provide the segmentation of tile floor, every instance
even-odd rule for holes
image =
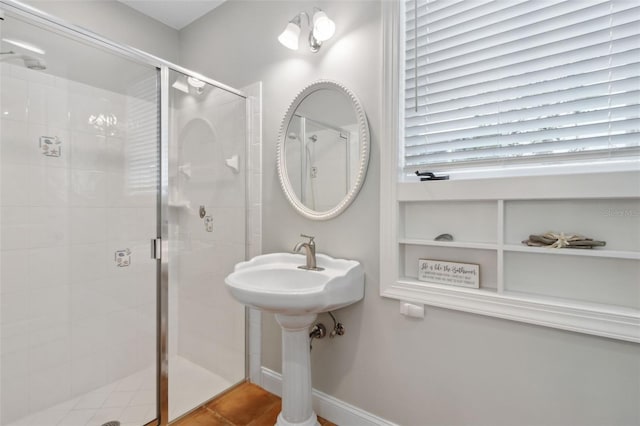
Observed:
[[[122,426],[140,426],[156,418],[156,382],[154,369],[149,368],[83,395],[21,419],[6,426],[99,426],[109,421],[116,420],[120,421]],[[232,383],[181,357],[170,359],[170,372],[172,379],[170,386],[170,418],[176,418],[232,385]]]
[[[280,398],[251,383],[243,383],[232,390],[191,413],[178,421],[172,426],[272,426],[276,423],[277,417],[281,410],[281,402]],[[319,417],[319,425],[326,426],[337,426]]]

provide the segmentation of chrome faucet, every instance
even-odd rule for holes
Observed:
[[[302,234],[301,233],[301,237],[310,239],[308,242],[303,241],[296,244],[293,250],[294,254],[298,252],[304,248],[306,253],[306,265],[297,266],[302,269],[318,271],[325,270],[321,267],[317,267],[316,260],[316,248],[314,240],[315,237]]]

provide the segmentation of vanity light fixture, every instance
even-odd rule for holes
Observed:
[[[325,41],[329,39],[334,35],[335,31],[335,23],[327,16],[325,12],[317,8],[313,16],[313,29],[312,33],[314,38],[318,41],[321,42]]]
[[[293,20],[288,23],[285,29],[278,38],[279,42],[286,47],[292,50],[298,50],[299,46],[299,37],[301,29],[300,24],[301,19],[300,18],[301,15],[297,15]]]
[[[299,46],[299,38],[301,30],[302,18],[303,16],[310,30],[308,38],[310,50],[316,53],[320,48],[323,42],[331,38],[335,32],[335,23],[329,18],[325,12],[318,8],[314,7],[314,11],[312,19],[306,12],[301,12],[294,17],[287,25],[285,29],[278,38],[279,43],[292,50],[298,50]]]

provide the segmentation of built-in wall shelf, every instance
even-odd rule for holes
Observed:
[[[425,286],[442,291],[450,291],[465,294],[463,293],[470,294],[482,293],[485,292],[496,293],[497,283],[483,283],[488,287],[479,289],[471,289],[463,287],[459,287],[444,285],[436,283],[421,281],[415,278],[403,276],[404,277],[399,277],[398,282],[403,284],[408,287],[412,286],[415,288],[420,288]]]
[[[465,181],[448,181],[400,183],[391,187],[390,205],[382,207],[381,260],[381,296],[464,311],[636,342],[640,342],[640,172],[613,172],[596,175],[541,176]],[[418,280],[418,259],[426,259],[480,265],[480,288],[469,288]],[[606,246],[587,249],[532,247],[521,243],[532,234],[550,232],[581,235],[606,242]],[[452,234],[454,241],[434,241],[441,234]]]
[[[445,241],[434,241],[430,240],[416,239],[403,238],[398,241],[400,244],[417,245],[431,246],[438,247],[461,248],[471,249],[490,250],[497,250],[497,244],[487,243],[465,242]]]
[[[507,252],[522,252],[529,253],[561,255],[595,257],[615,258],[626,259],[640,260],[640,252],[633,251],[611,250],[604,248],[582,249],[569,249],[571,248],[556,249],[541,247],[532,247],[524,245],[507,244],[499,247],[497,244],[489,243],[436,241],[419,239],[402,238],[398,240],[398,244],[454,248],[486,250],[496,250],[500,249]]]
[[[504,245],[502,250],[512,252],[520,252],[536,254],[545,254],[575,256],[595,257],[614,258],[625,259],[640,260],[640,252],[613,250],[609,250],[604,248],[582,249],[572,249],[568,248],[556,249],[541,247],[531,247],[523,245]]]

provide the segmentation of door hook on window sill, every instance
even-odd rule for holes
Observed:
[[[449,180],[449,175],[436,176],[434,173],[430,172],[424,172],[416,171],[415,174],[420,177],[420,181],[424,181],[443,180]]]

